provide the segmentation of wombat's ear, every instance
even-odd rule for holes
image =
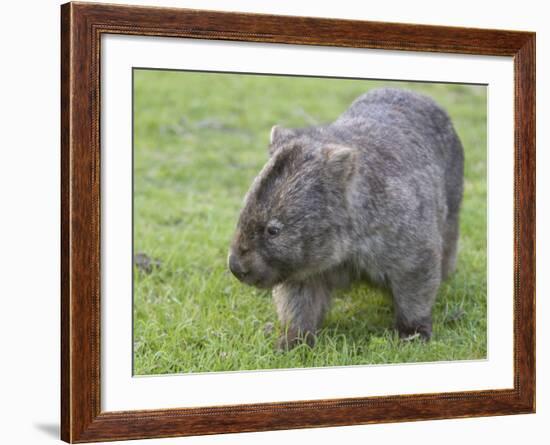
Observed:
[[[270,142],[269,153],[271,157],[277,150],[280,144],[296,135],[295,130],[285,128],[278,125],[274,125],[271,130],[270,138]]]
[[[323,147],[322,151],[326,162],[327,169],[333,177],[334,176],[346,180],[350,178],[354,170],[356,154],[355,150],[349,147],[340,145],[328,145]]]

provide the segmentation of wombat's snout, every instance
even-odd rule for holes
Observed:
[[[267,288],[272,287],[275,283],[277,278],[277,274],[263,262],[260,256],[256,252],[241,253],[242,249],[231,249],[228,258],[228,266],[234,276],[240,281],[246,284],[260,288]]]
[[[236,255],[230,252],[228,259],[229,268],[235,277],[242,281],[249,273],[249,270],[245,267],[243,265],[238,259]]]

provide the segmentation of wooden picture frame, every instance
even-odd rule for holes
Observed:
[[[70,443],[329,426],[530,413],[535,412],[535,33],[328,19],[83,3],[68,3],[61,6],[61,151],[61,431],[61,438]],[[100,282],[100,70],[101,38],[102,34],[117,34],[276,43],[503,56],[514,57],[515,99],[514,287],[514,389],[374,397],[141,411],[102,412],[100,401]]]

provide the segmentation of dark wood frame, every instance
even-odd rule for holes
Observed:
[[[83,442],[329,426],[417,420],[530,413],[535,412],[535,33],[281,16],[83,3],[68,3],[61,6],[61,204],[61,439],[70,442]],[[105,33],[313,45],[506,56],[513,56],[515,76],[515,164],[514,257],[514,389],[275,403],[218,407],[118,412],[102,412],[100,406],[100,69],[101,35]]]

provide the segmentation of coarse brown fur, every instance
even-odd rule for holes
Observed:
[[[334,123],[300,129],[273,128],[268,161],[248,191],[231,246],[228,260],[231,271],[242,282],[262,288],[272,288],[278,315],[285,333],[280,340],[280,347],[290,347],[303,339],[311,344],[329,306],[331,293],[334,289],[365,278],[388,287],[393,295],[397,331],[403,338],[418,334],[428,340],[432,333],[431,311],[440,283],[455,269],[459,226],[459,216],[463,187],[463,148],[447,114],[429,98],[405,90],[379,89],[360,96]]]

